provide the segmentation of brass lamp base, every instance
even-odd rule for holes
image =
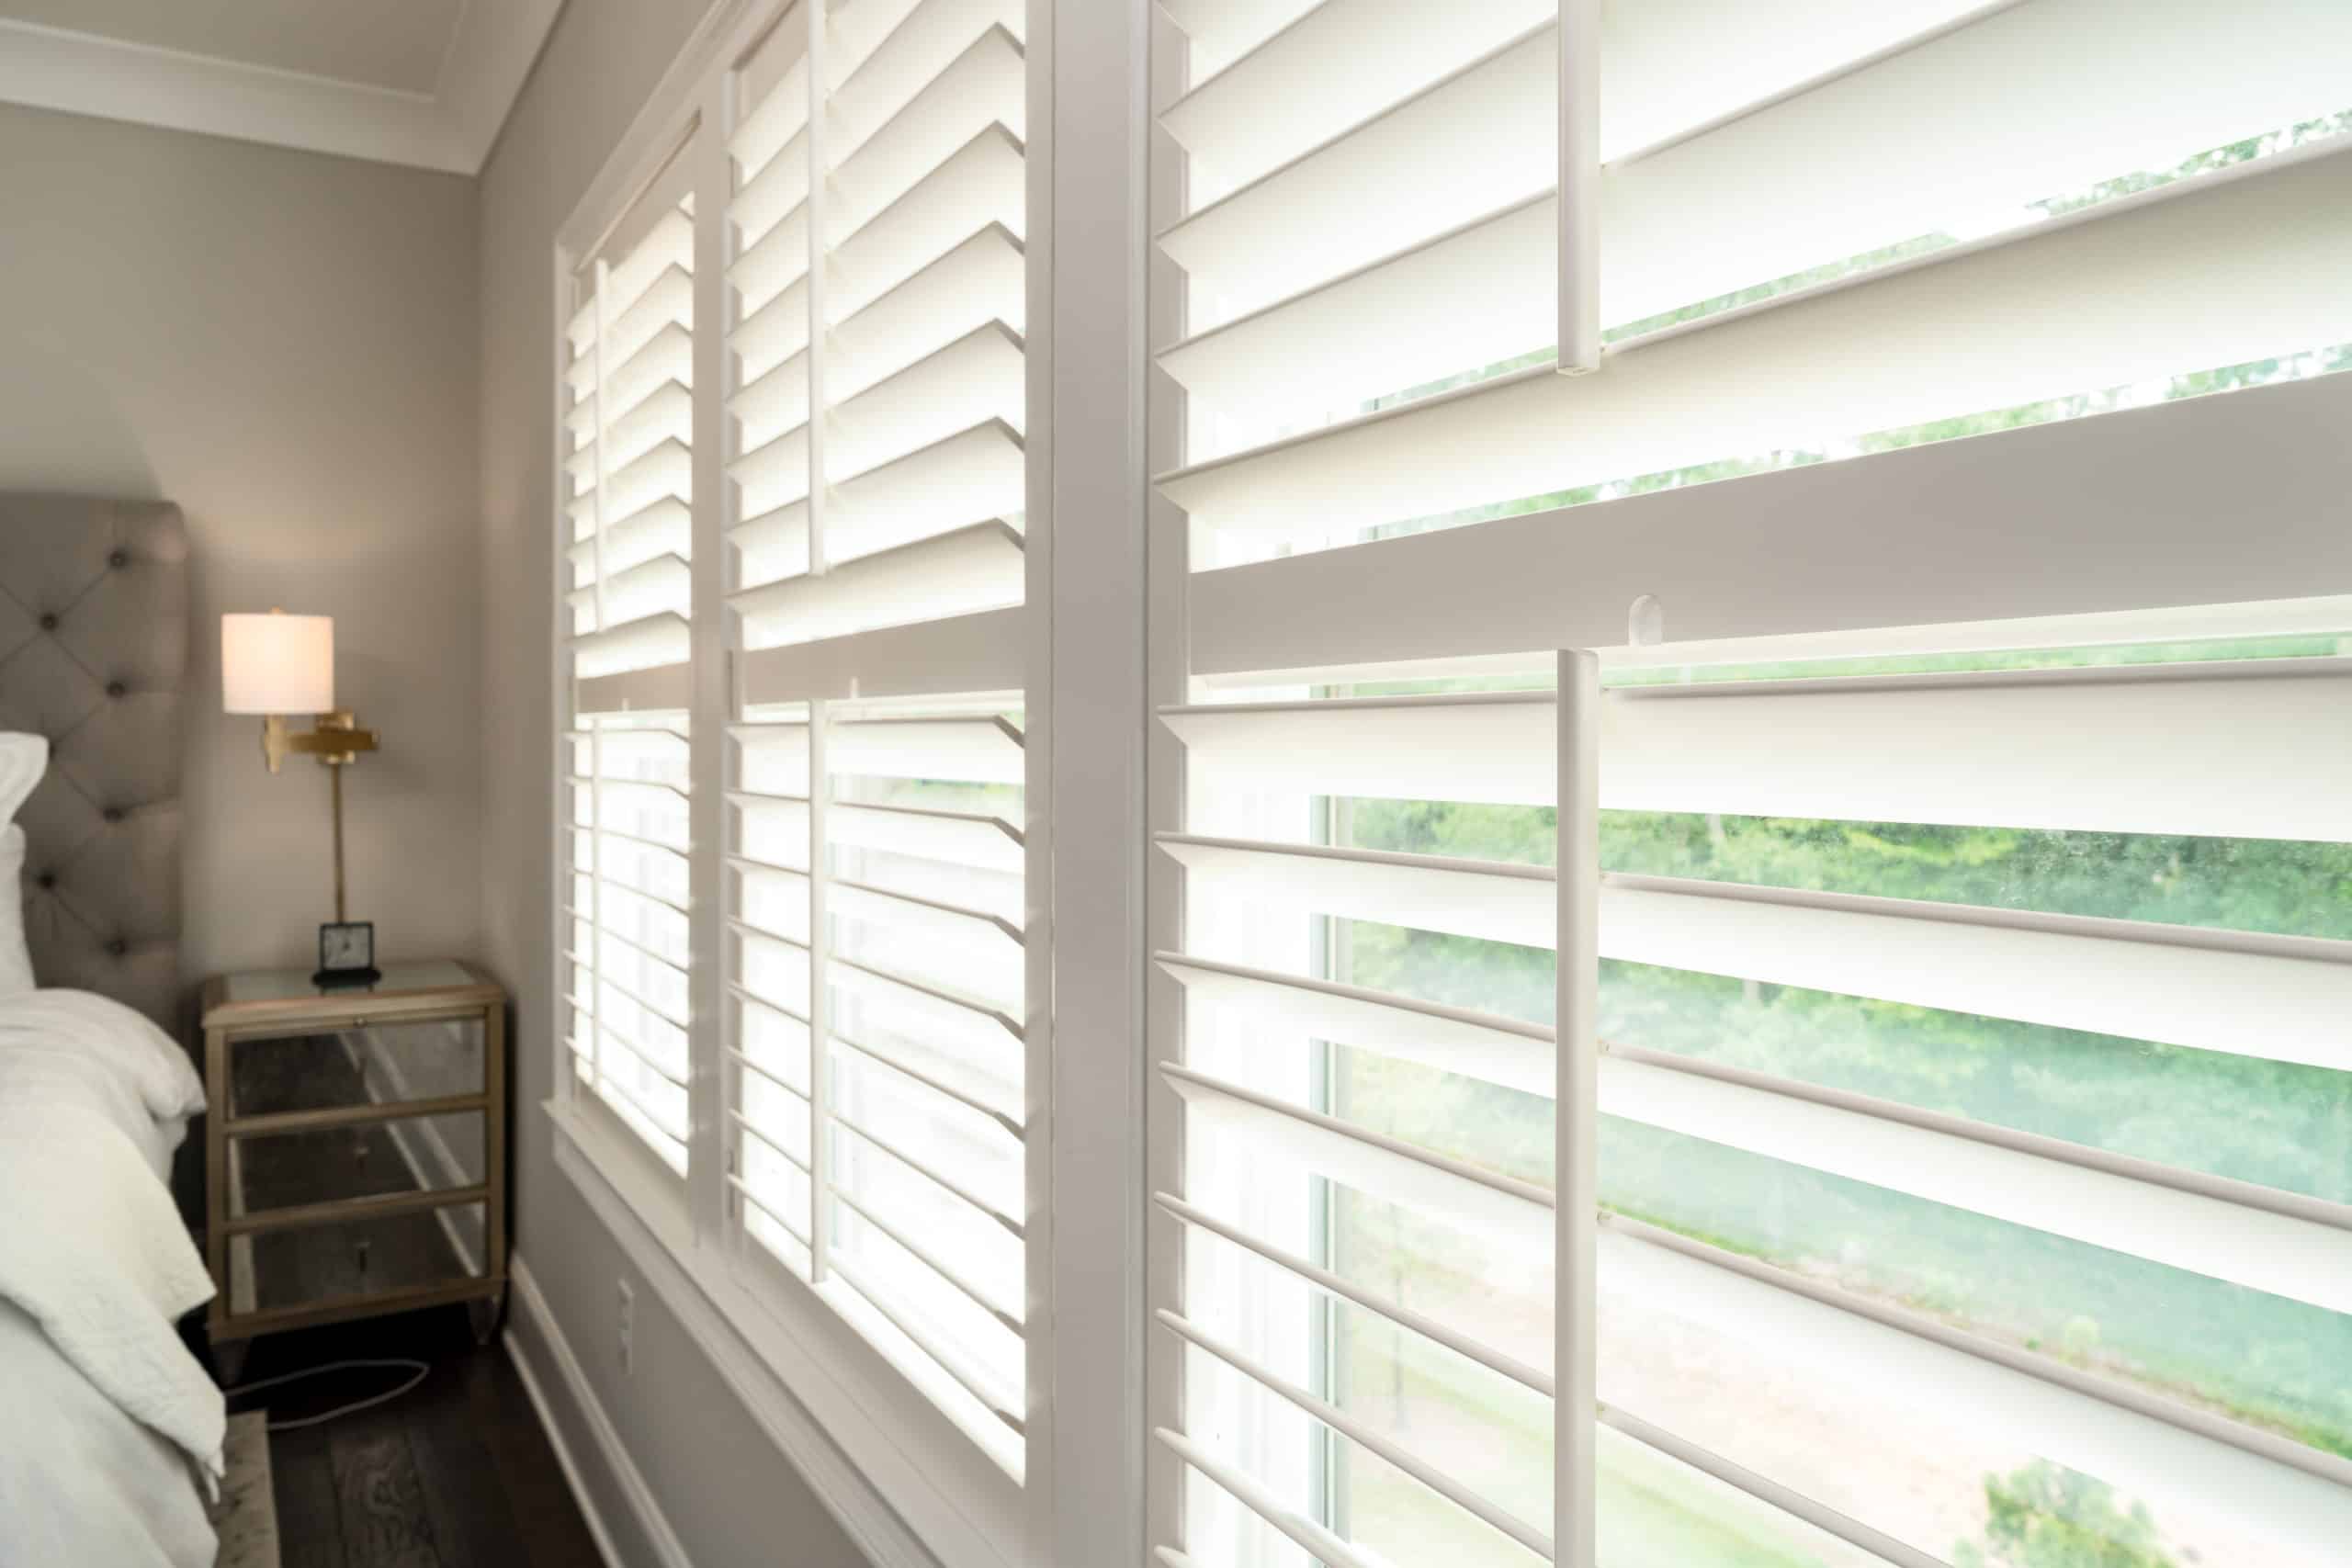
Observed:
[[[360,754],[378,750],[378,736],[374,731],[358,728],[352,711],[339,710],[316,715],[311,733],[290,733],[282,716],[265,716],[261,746],[270,773],[278,773],[288,755],[311,755],[330,770],[333,804],[335,921],[340,924],[345,920],[345,901],[342,784],[342,768],[356,761]]]

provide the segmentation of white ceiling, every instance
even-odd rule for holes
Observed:
[[[0,0],[0,101],[469,174],[477,172],[563,0]]]

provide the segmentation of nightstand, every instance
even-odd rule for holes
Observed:
[[[362,989],[322,989],[305,970],[220,976],[205,985],[202,1006],[207,1085],[207,1256],[217,1288],[208,1319],[216,1357],[230,1378],[253,1336],[447,1303],[469,1303],[479,1335],[494,1325],[506,1284],[504,993],[462,962],[386,964],[379,982]]]

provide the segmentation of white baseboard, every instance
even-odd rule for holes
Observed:
[[[510,1257],[510,1314],[503,1338],[606,1568],[693,1568],[690,1560],[594,1392],[520,1254]]]

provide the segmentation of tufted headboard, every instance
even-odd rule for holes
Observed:
[[[187,532],[174,504],[0,492],[0,729],[39,733],[51,742],[48,773],[17,818],[28,837],[22,891],[27,936],[38,983],[96,991],[135,1007],[176,1038],[180,1032],[181,784],[186,674],[190,640]]]

